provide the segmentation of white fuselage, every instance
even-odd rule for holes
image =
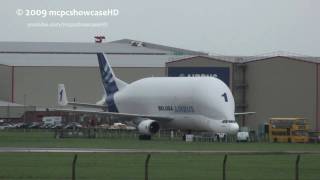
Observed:
[[[173,120],[165,123],[161,122],[161,127],[194,130],[209,131],[217,133],[235,133],[238,131],[239,127],[235,120],[234,112],[235,110],[235,105],[233,96],[230,90],[222,81],[217,78],[211,77],[153,77],[139,80],[129,84],[114,95],[114,100],[119,112],[123,113],[140,114],[165,116],[173,119]]]

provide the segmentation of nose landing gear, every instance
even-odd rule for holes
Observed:
[[[226,134],[224,133],[216,133],[216,135],[215,135],[218,142],[224,142],[226,139]]]

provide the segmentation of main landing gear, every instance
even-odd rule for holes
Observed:
[[[151,140],[151,135],[141,134],[143,135],[139,135],[139,140]]]

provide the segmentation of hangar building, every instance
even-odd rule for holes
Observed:
[[[74,98],[80,102],[95,102],[100,99],[103,92],[100,81],[96,52],[106,52],[117,76],[124,81],[131,82],[144,77],[159,76],[214,76],[223,80],[233,91],[235,98],[237,112],[254,111],[255,115],[239,118],[240,124],[257,129],[271,117],[288,116],[298,116],[308,118],[312,129],[320,130],[319,93],[319,58],[280,53],[255,57],[233,56],[209,56],[205,53],[126,39],[105,43],[62,43],[40,42],[0,42],[0,100],[40,107],[56,107],[56,94],[57,84],[62,83],[66,85],[69,98]],[[3,108],[8,108],[4,104]]]
[[[246,71],[245,80],[247,85],[246,90],[246,100],[247,108],[258,113],[255,116],[249,117],[247,121],[252,127],[257,127],[260,122],[271,117],[290,117],[294,116],[307,118],[309,121],[311,129],[320,130],[320,116],[319,105],[320,101],[319,94],[320,90],[319,81],[320,59],[312,57],[304,57],[293,55],[286,55],[281,53],[268,57],[258,57],[248,58],[244,63]]]

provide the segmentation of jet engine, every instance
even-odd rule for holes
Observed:
[[[139,123],[138,128],[139,133],[140,133],[144,135],[150,135],[154,134],[158,132],[160,128],[160,126],[158,122],[153,120],[144,120]]]

